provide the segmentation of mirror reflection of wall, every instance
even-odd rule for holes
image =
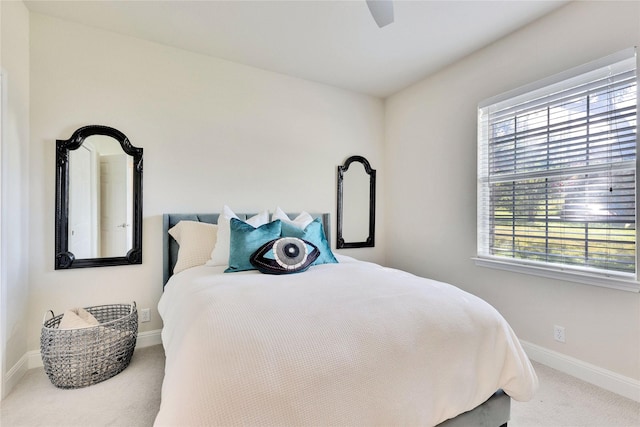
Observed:
[[[369,236],[369,214],[370,204],[369,200],[370,192],[370,180],[369,176],[366,172],[363,164],[355,162],[350,165],[348,170],[344,172],[343,183],[343,223],[342,236],[346,242],[365,242]]]
[[[133,246],[133,209],[132,204],[133,196],[133,158],[125,153],[116,139],[103,135],[93,135],[86,138],[82,146],[69,152],[69,251],[79,258],[123,257]]]

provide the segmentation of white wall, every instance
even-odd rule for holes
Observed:
[[[29,207],[28,203],[29,105],[29,13],[22,2],[0,2],[0,73],[2,77],[2,109],[0,165],[1,176],[0,223],[1,246],[0,251],[0,355],[2,383],[0,397],[8,392],[12,384],[3,384],[10,379],[8,373],[14,366],[18,365],[28,348],[26,335],[29,294],[28,279],[28,230]],[[12,378],[17,381],[19,374]]]
[[[505,316],[521,339],[632,379],[640,379],[640,298],[639,294],[476,267],[471,259],[476,253],[476,107],[481,100],[640,43],[640,2],[573,2],[572,3],[386,100],[386,145],[385,152],[387,219],[387,259],[390,265],[455,284],[489,301]],[[566,327],[566,344],[555,342],[552,337],[553,325]]]
[[[352,154],[364,155],[383,175],[382,161],[384,114],[383,100],[95,29],[32,13],[31,18],[31,122],[30,191],[32,211],[29,232],[31,248],[30,255],[31,299],[28,330],[29,350],[38,350],[41,317],[48,308],[58,313],[69,307],[137,300],[138,307],[151,307],[152,322],[139,324],[142,332],[161,328],[156,307],[162,288],[161,214],[167,212],[219,212],[225,203],[240,213],[281,207],[286,211],[331,212],[333,221],[332,238],[335,242],[336,167]],[[67,139],[76,128],[90,124],[104,124],[121,130],[134,145],[144,148],[144,214],[143,265],[54,271],[55,139]],[[358,251],[358,256],[382,262],[385,239],[379,238],[375,248]],[[379,219],[383,219],[384,192],[379,189]],[[379,225],[379,236],[385,232]]]

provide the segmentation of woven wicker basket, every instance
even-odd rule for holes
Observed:
[[[65,389],[85,387],[108,379],[124,370],[129,364],[136,344],[138,327],[138,318],[136,305],[134,301],[132,304],[121,304],[94,306],[84,308],[98,320],[99,326],[75,329],[58,329],[63,314],[55,316],[51,310],[52,318],[43,320],[41,339],[41,354],[45,371],[54,386]]]

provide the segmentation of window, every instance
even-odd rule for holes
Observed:
[[[636,108],[637,86],[635,49],[631,49],[485,101],[478,108],[478,263],[565,279],[635,290],[639,288],[636,279]]]

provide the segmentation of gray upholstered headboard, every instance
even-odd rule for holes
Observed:
[[[209,213],[205,214],[163,214],[163,288],[171,276],[177,260],[179,246],[175,240],[169,235],[168,230],[182,220],[196,221],[217,224],[220,213]],[[330,216],[328,213],[316,214],[310,214],[314,219],[320,217],[322,221],[325,234],[328,242],[331,243],[330,234]],[[245,220],[255,214],[236,214],[239,218]],[[294,218],[299,214],[295,213],[287,215],[291,218]]]

